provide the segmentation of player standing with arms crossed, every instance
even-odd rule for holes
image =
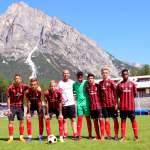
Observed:
[[[127,69],[123,69],[125,70],[122,70],[122,75],[123,81],[122,81],[118,84],[117,89],[118,96],[120,99],[120,109],[121,125],[121,137],[122,137],[121,141],[125,141],[126,137],[126,119],[127,117],[130,118],[132,125],[132,126],[134,133],[134,140],[137,140],[138,138],[138,128],[135,116],[135,99],[137,91],[135,84],[131,81],[129,79],[129,73]]]
[[[105,128],[108,140],[109,139],[111,139],[111,137],[110,124],[109,119],[110,117],[113,118],[114,124],[114,128],[115,134],[114,139],[117,140],[118,140],[119,123],[118,122],[118,109],[117,98],[116,87],[115,83],[111,80],[109,78],[109,68],[107,67],[105,67],[101,69],[101,73],[103,80],[99,82],[99,92],[102,102],[102,110],[103,116],[105,119]]]
[[[19,120],[20,124],[19,130],[20,134],[20,141],[25,142],[25,140],[23,136],[24,134],[24,108],[23,103],[25,92],[28,88],[28,86],[26,84],[22,83],[22,78],[20,74],[17,74],[14,76],[14,80],[12,84],[8,87],[7,92],[7,96],[8,112],[8,116],[9,122],[8,126],[9,134],[9,140],[6,142],[9,143],[13,142],[14,127],[13,124],[15,116],[17,115],[17,119]]]
[[[63,80],[59,81],[58,86],[58,87],[62,92],[63,102],[63,106],[62,111],[64,119],[64,138],[67,138],[68,134],[67,122],[68,118],[71,120],[71,124],[73,132],[73,138],[71,139],[75,140],[78,139],[77,133],[76,116],[76,110],[74,97],[73,92],[73,87],[74,81],[70,79],[68,78],[70,78],[70,74],[69,70],[65,69],[64,71],[63,69]]]
[[[73,90],[76,98],[77,106],[77,113],[78,119],[77,126],[77,130],[79,138],[80,140],[81,136],[82,124],[83,120],[83,116],[87,117],[86,118],[87,125],[88,129],[88,133],[89,139],[92,139],[92,125],[90,115],[90,102],[88,94],[86,91],[87,82],[85,79],[84,81],[83,72],[79,71],[76,76],[77,76],[77,80],[73,85]]]

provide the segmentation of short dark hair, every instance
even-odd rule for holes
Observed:
[[[124,73],[125,72],[129,73],[129,70],[128,69],[123,69],[121,72],[123,75]]]
[[[82,71],[78,71],[76,75],[78,77],[83,76],[83,72]]]
[[[91,77],[95,78],[95,75],[92,73],[88,73],[88,74],[87,78]]]
[[[30,80],[30,84],[32,82],[36,82],[34,81],[38,82],[38,79],[36,78],[31,78]]]
[[[16,77],[17,76],[21,77],[22,76],[18,73],[16,73],[14,76],[14,80]]]

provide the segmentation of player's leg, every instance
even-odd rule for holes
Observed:
[[[48,114],[46,115],[45,116],[45,124],[46,126],[47,138],[50,134],[51,136],[51,129],[50,118]]]
[[[83,107],[84,113],[84,114],[86,117],[87,126],[89,139],[92,139],[92,124],[90,114],[90,106],[85,106]]]
[[[16,108],[17,110],[17,119],[19,120],[20,124],[19,128],[20,136],[20,140],[21,142],[25,142],[24,135],[24,108],[22,107],[18,108]]]
[[[68,106],[64,106],[62,109],[62,113],[64,118],[63,122],[64,132],[64,138],[66,139],[68,136],[68,120],[67,119],[69,114],[68,113]]]
[[[43,134],[44,122],[43,123],[44,117],[43,112],[42,111],[38,113],[38,117],[39,125],[39,141],[41,142],[43,139]]]
[[[28,141],[29,143],[32,139],[32,125],[31,116],[32,115],[28,114],[26,116],[27,130],[28,137]]]
[[[76,140],[78,136],[77,134],[77,130],[76,117],[76,110],[75,105],[71,105],[73,106],[69,106],[68,109],[68,118],[72,119],[71,120],[71,124],[73,132],[73,139],[75,139]]]
[[[114,107],[113,107],[111,108],[110,109],[111,117],[113,118],[114,126],[114,134],[115,132],[114,139],[117,140],[118,140],[119,124],[118,119],[118,114],[117,109],[116,111]]]
[[[129,111],[128,117],[129,117],[131,121],[134,134],[134,140],[137,140],[138,138],[138,128],[137,121],[136,120],[134,111]]]
[[[111,139],[111,134],[110,125],[109,116],[107,108],[102,108],[103,117],[105,118],[105,130],[107,135],[107,139]]]
[[[100,139],[100,135],[99,128],[98,118],[94,118],[96,119],[93,119],[94,123],[94,126],[96,135],[96,139]]]
[[[126,137],[126,121],[127,115],[127,111],[120,111],[121,125],[121,141],[125,141]]]
[[[99,113],[99,121],[100,125],[101,137],[101,141],[104,141],[105,127],[104,119],[103,116],[101,108],[99,111],[98,109]]]
[[[73,138],[71,138],[76,140],[78,135],[77,134],[77,129],[76,118],[71,118],[71,124],[73,132]]]
[[[11,143],[13,140],[14,130],[13,121],[14,123],[14,118],[16,113],[16,109],[11,108],[9,113],[8,116],[9,123],[8,124],[9,137],[9,141],[8,139],[7,143]]]
[[[13,141],[14,129],[13,125],[13,121],[9,120],[8,126],[9,136],[9,140],[7,142],[8,144],[12,142]]]
[[[77,122],[77,129],[79,140],[81,137],[82,128],[83,118],[83,110],[82,106],[78,105],[77,106],[77,117],[78,115]]]
[[[64,121],[63,120],[63,114],[60,118],[59,113],[58,109],[57,111],[56,109],[55,113],[58,119],[59,133],[60,139],[59,137],[60,142],[64,142],[63,135],[64,128],[63,125]]]

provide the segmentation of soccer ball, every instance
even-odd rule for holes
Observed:
[[[48,135],[48,141],[50,144],[54,144],[57,143],[57,139],[54,135],[50,135],[49,137]]]

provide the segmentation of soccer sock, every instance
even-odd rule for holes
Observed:
[[[13,124],[9,124],[8,127],[9,133],[9,137],[13,138],[14,128],[13,129]]]
[[[78,116],[77,127],[78,136],[81,136],[82,124],[83,120],[83,116]]]
[[[24,123],[20,123],[19,132],[20,132],[20,136],[22,136],[24,133]]]
[[[46,119],[45,123],[46,121],[46,129],[47,135],[48,137],[51,133],[51,132],[50,119],[48,119],[50,118]]]
[[[103,119],[99,119],[100,124],[101,136],[101,137],[105,137],[104,136],[105,128],[104,130],[105,126],[104,121]]]
[[[63,119],[59,119],[58,121],[59,127],[59,132],[60,136],[63,136]]]
[[[92,125],[90,117],[86,117],[86,119],[88,130],[89,137],[92,137]]]
[[[43,135],[43,130],[44,126],[43,121],[43,117],[39,117],[39,135]]]
[[[116,119],[118,118],[114,119],[114,127],[115,137],[118,137],[119,125],[118,119]]]
[[[27,132],[28,136],[31,136],[32,134],[32,125],[31,120],[27,119]]]
[[[135,118],[133,119],[131,119],[132,125],[132,126],[134,133],[135,138],[138,138],[138,128],[137,123]]]
[[[94,126],[96,135],[96,139],[99,139],[100,138],[99,127],[98,123],[98,119],[94,119]]]
[[[111,137],[110,124],[109,120],[105,120],[105,127],[106,133],[108,137]]]
[[[124,138],[126,137],[126,119],[121,119],[121,137]]]

